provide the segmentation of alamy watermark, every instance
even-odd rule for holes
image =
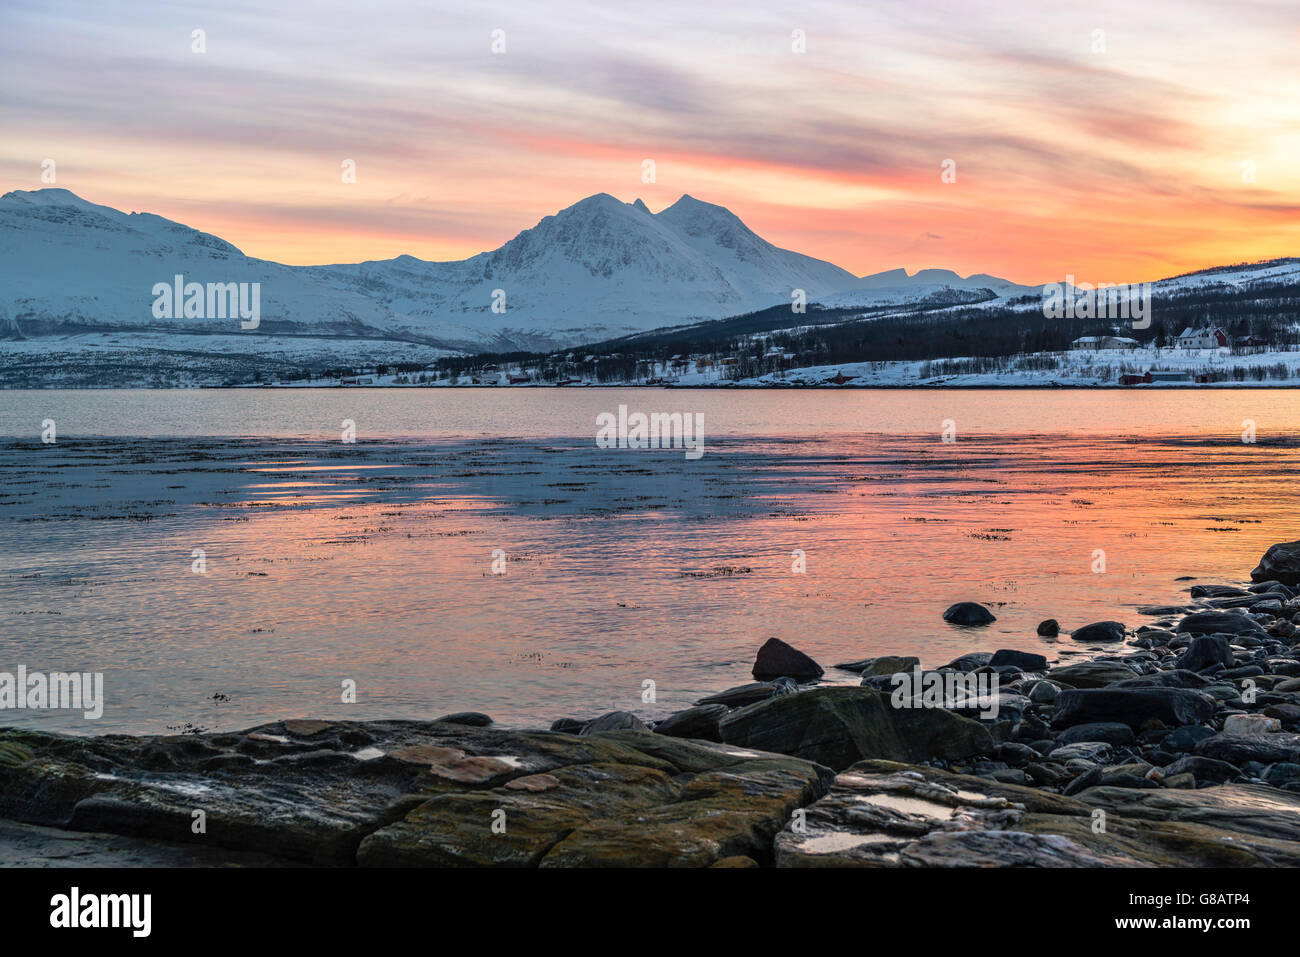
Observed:
[[[627,405],[619,405],[617,414],[603,411],[596,418],[596,444],[598,448],[643,449],[684,449],[686,459],[698,459],[704,454],[704,425],[702,412],[670,413],[655,412],[651,413],[635,412],[629,414]]]
[[[48,710],[82,710],[84,719],[93,720],[102,717],[104,704],[103,689],[103,673],[28,672],[26,666],[20,665],[15,672],[0,672],[0,710],[15,709]]]
[[[249,330],[257,328],[260,323],[260,282],[186,283],[182,274],[176,274],[172,283],[160,282],[152,287],[153,302],[152,313],[156,319],[193,319],[240,318],[240,329]]]
[[[1077,281],[1072,273],[1067,275],[1064,283],[1048,283],[1043,286],[1043,315],[1047,318],[1122,319],[1131,321],[1133,330],[1148,329],[1151,324],[1151,283],[1128,284],[1100,283],[1095,286]]]
[[[912,672],[899,672],[892,675],[893,689],[891,697],[891,706],[901,709],[928,708],[962,708],[979,711],[980,717],[990,720],[995,719],[999,712],[999,676],[996,672],[966,673],[954,671],[924,671],[917,665]]]

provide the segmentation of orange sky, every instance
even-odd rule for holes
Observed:
[[[866,274],[900,266],[990,273],[1029,284],[1074,276],[1085,282],[1150,280],[1211,265],[1300,254],[1300,74],[1294,68],[1300,20],[1290,2],[1008,3],[885,2],[857,9],[845,4],[722,3],[706,9],[676,1],[620,12],[601,4],[541,2],[528,7],[380,4],[363,11],[335,1],[195,12],[167,4],[55,2],[0,12],[1,173],[3,188],[39,188],[42,159],[57,161],[57,183],[96,203],[157,213],[224,237],[252,256],[299,264],[387,258],[404,253],[428,259],[458,259],[495,246],[592,192],[644,200],[656,212],[685,193],[726,206],[768,240]],[[341,181],[344,159],[357,161],[356,183]],[[941,181],[941,165],[956,163],[956,182]],[[204,53],[193,52],[193,30],[204,29]],[[654,182],[642,181],[645,159],[655,160]],[[492,52],[494,30],[504,31],[504,52]]]

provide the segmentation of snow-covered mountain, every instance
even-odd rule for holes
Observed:
[[[28,337],[105,330],[145,330],[170,332],[239,333],[239,318],[156,318],[153,285],[183,274],[186,282],[261,283],[261,331],[345,335],[395,328],[398,316],[375,299],[328,284],[301,269],[247,257],[234,246],[217,237],[152,214],[123,212],[86,201],[66,190],[53,188],[30,192],[13,191],[0,198],[0,335]]]
[[[411,320],[413,329],[430,328],[430,324],[455,322],[522,348],[537,349],[608,338],[667,325],[720,318],[791,301],[792,290],[803,289],[810,299],[855,284],[854,275],[832,264],[777,247],[759,237],[727,209],[686,196],[654,215],[641,200],[628,204],[604,193],[593,195],[524,231],[501,247],[458,262],[427,262],[409,257],[343,266],[313,267],[308,272],[339,287],[378,297]],[[498,289],[504,294],[504,312],[491,310]]]
[[[0,335],[34,336],[110,329],[181,332],[239,332],[231,318],[156,318],[152,287],[181,273],[189,283],[261,283],[261,333],[334,336],[387,336],[460,348],[553,348],[676,323],[719,318],[790,301],[792,290],[802,288],[810,299],[854,285],[857,278],[837,266],[768,244],[726,209],[686,197],[655,215],[639,200],[628,205],[607,194],[593,195],[528,229],[499,248],[458,262],[429,262],[409,257],[350,265],[296,267],[250,258],[220,238],[148,213],[126,213],[86,201],[64,189],[7,192],[0,200]]]
[[[1041,287],[1021,285],[986,274],[975,274],[964,278],[952,270],[935,268],[921,270],[909,276],[905,269],[899,268],[862,277],[850,288],[822,297],[818,301],[829,308],[876,307],[882,305],[920,305],[959,304],[1039,294]]]

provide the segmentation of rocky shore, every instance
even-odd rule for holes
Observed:
[[[1057,638],[1094,649],[1091,660],[1056,667],[1042,654],[1009,648],[972,652],[935,669],[898,655],[834,665],[861,678],[860,686],[822,686],[823,666],[776,638],[757,650],[753,683],[721,692],[652,725],[629,712],[558,721],[546,731],[501,730],[485,715],[464,712],[433,721],[281,721],[240,732],[163,736],[76,737],[0,728],[0,859],[9,865],[336,866],[779,866],[1300,866],[1300,541],[1271,547],[1245,585],[1193,584],[1186,604],[1145,610],[1157,619],[1132,631],[1120,621],[1087,624]],[[977,637],[994,616],[980,605],[962,602],[943,615]],[[1038,632],[1055,636],[1060,626],[1048,619]]]

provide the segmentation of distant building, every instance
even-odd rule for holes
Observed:
[[[1189,373],[1182,371],[1150,371],[1145,374],[1149,377],[1149,381],[1153,383],[1186,382],[1192,381]]]
[[[1195,329],[1188,326],[1176,340],[1177,349],[1207,349],[1226,348],[1231,345],[1231,340],[1221,328],[1216,327],[1204,329]]]
[[[1129,386],[1140,384],[1148,384],[1152,382],[1152,377],[1150,371],[1142,374],[1122,374],[1118,380],[1120,385]]]
[[[1071,344],[1071,349],[1076,351],[1085,350],[1124,349],[1136,349],[1140,347],[1140,343],[1136,340],[1127,337],[1109,336],[1087,336],[1074,340]]]

